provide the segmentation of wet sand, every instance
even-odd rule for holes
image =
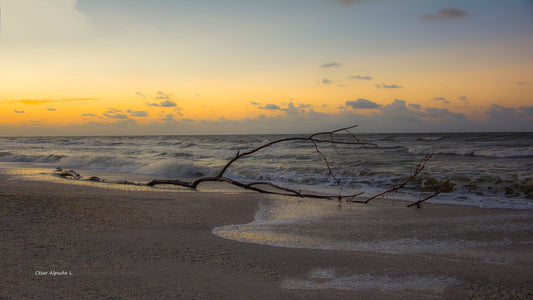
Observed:
[[[483,248],[452,250],[446,253],[388,253],[367,251],[319,250],[276,247],[228,240],[212,234],[213,227],[252,222],[260,201],[270,201],[268,196],[253,193],[209,191],[194,192],[144,188],[117,188],[101,183],[79,184],[66,180],[44,181],[7,174],[5,169],[0,168],[0,245],[2,276],[0,283],[0,298],[145,298],[216,299],[489,299],[533,299],[533,232],[527,231],[508,236],[510,243]],[[418,213],[434,218],[462,216],[505,216],[516,212],[468,207],[428,205]],[[388,235],[391,230],[409,230],[405,228],[391,228],[376,226],[373,236]],[[533,213],[524,226],[531,228]],[[387,209],[374,208],[382,214],[388,214]],[[407,218],[414,218],[410,213],[401,213]],[[394,211],[412,209],[397,207]]]

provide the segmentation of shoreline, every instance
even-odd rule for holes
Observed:
[[[490,298],[527,299],[533,297],[533,276],[531,243],[533,239],[531,231],[517,236],[509,236],[510,244],[442,252],[406,253],[385,253],[373,251],[322,250],[299,248],[286,248],[234,241],[214,235],[211,230],[218,227],[252,222],[261,202],[268,203],[275,202],[277,198],[255,193],[208,191],[196,192],[168,190],[98,188],[91,184],[34,180],[6,174],[5,169],[0,168],[0,195],[2,268],[5,272],[0,288],[0,298],[103,297],[158,298],[162,297],[236,299],[341,299],[362,297],[370,299],[439,299]],[[504,216],[517,211],[432,204],[421,210],[405,208],[387,209],[375,204],[370,211],[386,218],[396,217],[397,212],[407,220],[415,220],[414,212],[427,218],[436,218],[456,216]],[[377,236],[386,235],[389,229],[376,226]],[[496,252],[502,253],[496,261],[485,260]],[[526,228],[533,223],[533,216],[526,221]],[[397,228],[399,235],[410,228]],[[521,257],[518,261],[512,261],[517,255]]]

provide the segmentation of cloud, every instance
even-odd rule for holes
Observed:
[[[427,21],[445,20],[458,19],[465,18],[469,16],[469,12],[453,7],[449,7],[451,8],[446,8],[440,9],[435,13],[437,14],[426,14],[420,15],[420,19]]]
[[[521,116],[522,117],[529,118],[533,117],[533,106],[528,106],[530,107],[520,107],[519,109]]]
[[[25,111],[14,110],[15,113],[19,113],[20,114],[25,113]]]
[[[54,108],[47,108],[48,111],[56,111],[56,109]]]
[[[164,100],[169,100],[173,97],[172,96],[161,91],[159,91],[157,92],[158,96],[155,97],[155,99]]]
[[[259,106],[260,109],[269,110],[278,110],[282,109],[277,105],[273,104],[267,104],[264,106]]]
[[[261,104],[261,103],[253,101],[250,102],[251,104],[256,106]]]
[[[370,76],[368,76],[353,75],[349,76],[349,79],[367,80],[371,80],[374,79]]]
[[[424,110],[425,113],[422,115],[423,117],[432,118],[444,117],[450,115],[450,111],[447,109],[441,108],[437,108],[429,107]]]
[[[144,93],[139,92],[137,92],[135,93],[144,99],[147,97],[143,94]]]
[[[174,102],[169,100],[166,100],[159,103],[148,103],[146,104],[150,106],[161,107],[175,107],[178,105]]]
[[[330,63],[326,63],[321,65],[320,67],[323,68],[329,68],[340,67],[341,65],[341,64],[336,62],[332,62]]]
[[[492,104],[489,109],[485,112],[490,118],[497,120],[510,120],[514,118],[517,111],[517,109],[515,108],[508,108],[501,106],[497,104]]]
[[[158,91],[156,97],[155,95],[154,99],[159,100],[164,100],[157,103],[156,102],[150,103],[145,103],[149,106],[162,107],[175,107],[177,106],[176,102],[170,100],[174,98],[173,97],[171,94],[167,94],[161,91]]]
[[[129,112],[130,114],[130,116],[137,117],[145,117],[149,115],[149,113],[145,111],[132,111],[134,112]]]
[[[98,100],[99,99],[91,98],[68,98],[64,99],[33,99],[13,100],[8,102],[13,103],[20,103],[28,105],[38,105],[46,103],[63,102],[89,101],[96,100]]]
[[[339,3],[346,6],[350,6],[355,4],[358,3],[366,1],[364,0],[337,0],[338,2]]]
[[[322,81],[323,84],[331,84],[332,82],[333,81],[326,79],[328,78],[323,78]]]
[[[112,114],[114,113],[121,112],[123,111],[113,108],[108,108],[107,114],[108,113]]]
[[[115,114],[103,113],[103,115],[109,118],[124,120],[125,119],[129,119],[127,115],[125,114]]]
[[[381,85],[379,84],[375,84],[375,85],[378,89],[380,88],[393,89],[397,89],[402,88],[402,86],[394,84],[387,85],[382,83]]]
[[[515,83],[518,85],[528,85],[529,83],[530,82],[518,81]]]
[[[91,117],[96,117],[96,115],[91,113],[85,113],[83,114],[82,115],[82,116]]]
[[[288,107],[283,109],[282,110],[290,114],[297,114],[301,111],[299,109],[294,106],[293,102],[290,102],[288,105]]]
[[[457,98],[462,101],[464,101],[468,100],[468,97],[464,96],[458,96]]]
[[[361,98],[359,98],[359,99],[351,101],[346,101],[345,104],[347,107],[351,107],[353,109],[376,109],[382,106],[378,104],[369,100]]]
[[[485,111],[485,115],[489,118],[487,122],[487,126],[491,126],[490,131],[533,131],[533,106],[523,107],[504,107],[497,104],[493,104]]]
[[[396,98],[394,101],[364,114],[355,109],[343,109],[335,113],[328,113],[302,109],[310,107],[306,104],[296,104],[292,102],[277,111],[284,112],[273,116],[260,115],[254,118],[205,120],[177,119],[174,113],[163,113],[159,119],[139,125],[134,119],[116,119],[112,122],[106,121],[101,123],[93,121],[80,125],[57,126],[42,124],[37,127],[14,126],[0,123],[0,130],[11,135],[78,135],[82,133],[86,135],[157,134],[240,134],[263,133],[308,133],[335,129],[355,124],[359,125],[357,132],[460,132],[467,131],[533,131],[533,106],[521,107],[505,107],[495,104],[485,111],[485,118],[472,117],[443,108],[425,107],[418,104],[412,104]]]

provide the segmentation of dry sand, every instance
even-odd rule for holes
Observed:
[[[483,249],[472,250],[472,255],[465,255],[465,251],[453,255],[409,254],[281,248],[227,240],[212,234],[212,228],[224,225],[246,223],[252,221],[260,199],[268,201],[267,196],[250,193],[193,192],[143,188],[118,189],[102,183],[76,184],[66,180],[56,182],[25,179],[8,174],[0,167],[0,254],[1,260],[0,299],[41,298],[147,298],[214,299],[456,299],[533,299],[533,253],[531,249],[532,231],[509,238],[514,242],[501,248],[502,261],[483,260]],[[506,214],[510,211],[450,206],[430,206],[420,211],[436,217],[463,215],[477,216]],[[320,284],[332,283],[333,278],[348,278],[368,283],[358,290],[346,290],[340,285],[319,289]],[[431,287],[431,278],[438,278],[437,287]],[[305,289],[305,283],[315,284]]]

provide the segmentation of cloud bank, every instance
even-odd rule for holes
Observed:
[[[455,7],[449,7],[451,8],[446,8],[440,9],[434,14],[426,14],[420,15],[421,20],[429,21],[448,20],[465,18],[469,16],[469,12],[460,9]]]

